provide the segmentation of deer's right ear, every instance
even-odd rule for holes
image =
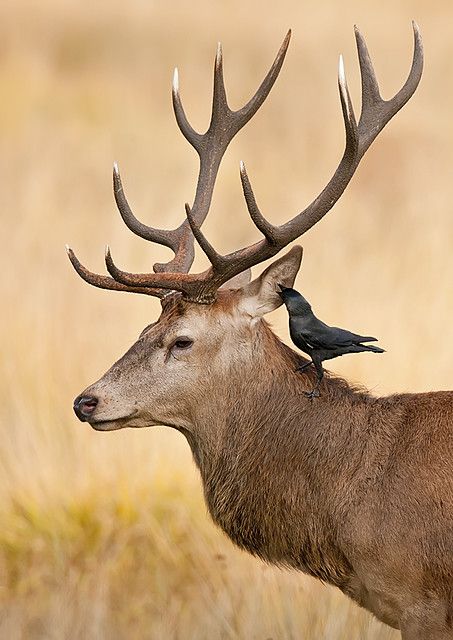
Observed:
[[[260,276],[241,289],[242,294],[241,301],[239,305],[240,309],[253,318],[262,316],[276,309],[283,303],[281,298],[277,292],[277,285],[280,284],[286,287],[292,287],[300,267],[303,253],[302,247],[295,245],[287,254],[275,261],[269,266],[265,270]]]

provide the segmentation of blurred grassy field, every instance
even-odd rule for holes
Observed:
[[[333,363],[332,369],[379,392],[453,388],[451,356],[453,301],[450,279],[453,272],[452,161],[453,118],[453,6],[445,0],[432,5],[421,1],[366,3],[348,0],[341,3],[286,0],[265,7],[257,1],[156,3],[143,0],[84,3],[68,0],[8,1],[0,3],[0,239],[2,357],[0,363],[0,633],[1,639],[232,639],[369,638],[382,640],[398,637],[351,604],[341,594],[303,576],[274,570],[236,550],[206,517],[200,485],[185,439],[165,429],[99,434],[75,421],[71,399],[106,370],[158,312],[157,301],[91,289],[75,276],[64,254],[64,244],[69,241],[86,264],[102,271],[103,245],[109,241],[121,266],[142,271],[167,253],[129,234],[114,208],[110,173],[113,160],[119,161],[130,201],[143,221],[172,228],[183,216],[183,203],[193,197],[197,159],[175,126],[169,97],[172,68],[179,65],[183,100],[195,127],[206,128],[209,112],[212,63],[217,39],[224,44],[227,86],[233,107],[248,98],[266,71],[288,27],[295,31],[284,70],[263,110],[231,146],[221,172],[206,233],[221,250],[231,250],[258,237],[247,216],[240,192],[238,160],[245,160],[263,211],[277,223],[299,211],[324,185],[342,152],[343,134],[336,83],[337,54],[344,53],[349,82],[358,108],[358,78],[352,27],[357,22],[366,35],[385,97],[400,87],[408,70],[412,51],[411,18],[420,23],[426,50],[426,69],[419,92],[376,141],[337,208],[304,238],[305,258],[298,284],[324,319],[378,336],[388,352],[381,358],[356,357]],[[271,319],[277,332],[287,340],[284,312],[280,310]]]

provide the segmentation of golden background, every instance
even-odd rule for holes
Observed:
[[[343,53],[357,115],[360,105],[358,68],[352,26],[357,23],[365,35],[385,98],[403,85],[412,57],[411,18],[419,23],[425,46],[425,73],[416,95],[375,141],[337,207],[301,241],[306,253],[297,283],[321,318],[352,330],[378,336],[387,354],[342,358],[328,368],[372,389],[375,394],[452,388],[453,236],[452,196],[453,78],[453,4],[445,2],[301,2],[297,0],[196,2],[30,0],[0,3],[0,250],[2,354],[0,364],[0,639],[216,639],[398,638],[338,592],[301,575],[273,569],[235,549],[206,517],[200,482],[184,438],[166,428],[99,434],[75,420],[72,399],[111,365],[158,314],[159,301],[91,288],[75,275],[64,253],[68,242],[87,266],[103,272],[103,245],[108,242],[119,265],[131,271],[145,271],[169,253],[130,234],[115,208],[111,187],[111,162],[118,160],[129,201],[140,220],[171,229],[182,219],[184,202],[193,198],[198,158],[177,129],[171,107],[170,90],[173,67],[179,66],[182,101],[193,126],[204,131],[209,119],[213,63],[217,40],[223,42],[227,88],[232,108],[242,105],[259,86],[289,26],[294,32],[284,68],[264,107],[230,146],[221,169],[206,232],[217,248],[228,252],[260,237],[248,218],[240,187],[238,162],[244,159],[262,211],[274,223],[286,221],[311,201],[329,179],[341,155],[344,135],[336,81],[338,54]],[[277,333],[288,341],[285,312],[281,309],[269,318]]]

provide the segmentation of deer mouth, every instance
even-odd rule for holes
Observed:
[[[111,431],[121,429],[127,427],[131,427],[138,426],[131,423],[132,418],[137,415],[137,411],[135,411],[130,414],[114,418],[97,419],[93,417],[92,419],[88,420],[88,422],[92,428],[98,431]]]
[[[90,421],[89,423],[92,428],[97,431],[111,431],[120,429],[126,426],[121,422],[125,419],[121,418],[120,419],[110,420]]]

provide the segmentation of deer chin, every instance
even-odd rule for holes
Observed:
[[[129,427],[132,428],[138,428],[146,426],[150,426],[148,422],[146,423],[137,416],[137,410],[128,415],[118,417],[104,418],[100,417],[92,419],[88,421],[92,428],[98,431],[113,431]]]
[[[111,420],[93,421],[89,422],[90,426],[97,431],[112,431],[121,429],[126,427],[127,418],[121,418],[119,419]]]

